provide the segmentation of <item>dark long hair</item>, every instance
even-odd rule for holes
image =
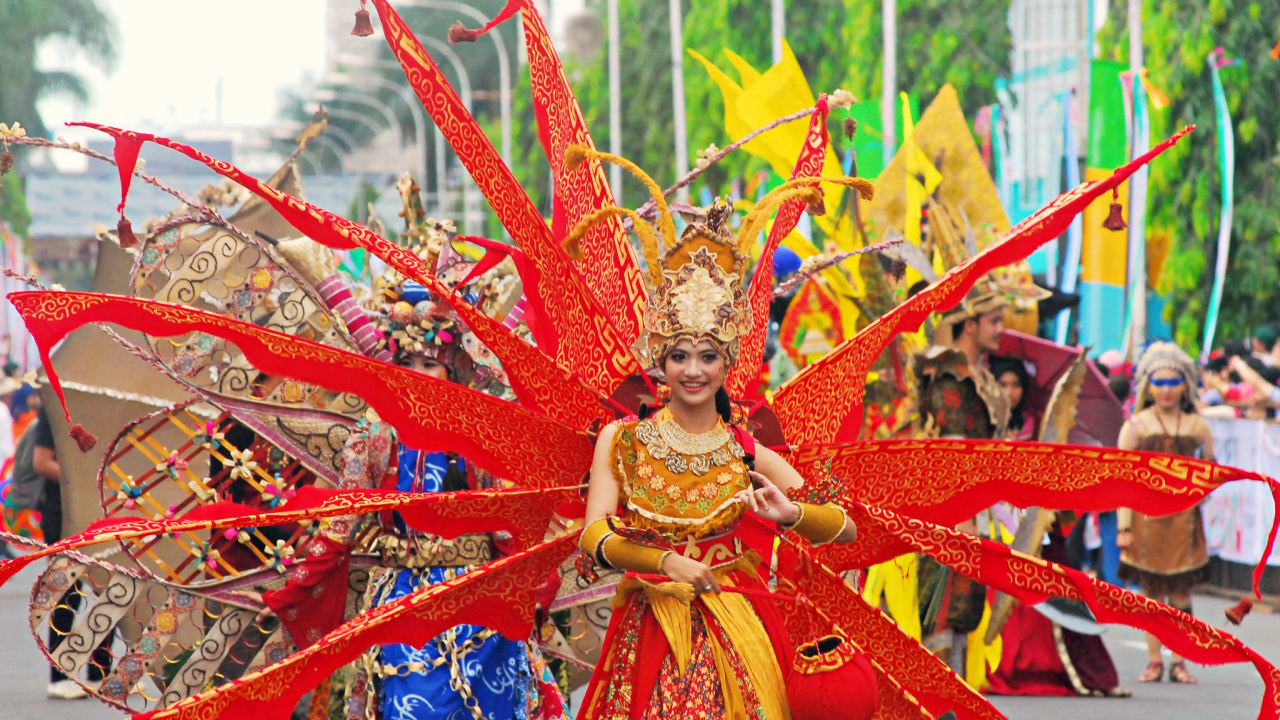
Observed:
[[[1016,407],[1011,407],[1011,411],[1009,423],[1010,428],[1021,429],[1025,422],[1025,413],[1028,403],[1028,395],[1030,387],[1030,377],[1025,365],[1020,359],[1012,357],[992,356],[989,360],[990,370],[998,382],[1002,374],[1009,372],[1013,373],[1022,389],[1022,398]]]

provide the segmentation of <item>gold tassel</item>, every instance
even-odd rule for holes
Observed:
[[[599,151],[580,144],[571,146],[566,149],[564,160],[567,169],[571,171],[575,170],[588,160],[593,159],[618,165],[644,183],[656,205],[659,213],[658,227],[666,242],[673,246],[676,242],[675,225],[662,188],[646,173],[638,166],[632,162],[619,156]],[[646,256],[646,263],[656,268],[660,263],[658,255],[661,246],[655,244],[653,258]]]
[[[821,196],[816,193],[815,183],[827,183],[855,189],[863,199],[870,200],[874,195],[874,186],[866,179],[854,177],[839,177],[831,178],[807,176],[789,180],[765,195],[743,221],[738,237],[740,251],[747,255],[764,222],[782,203],[792,199],[805,199],[810,206],[821,203]],[[790,193],[799,189],[803,189],[811,192]],[[785,199],[777,199],[786,193]]]
[[[739,251],[745,255],[749,255],[751,246],[767,221],[782,204],[795,199],[803,200],[808,204],[820,202],[822,197],[815,186],[785,188],[780,187],[770,192],[747,214],[739,228],[738,245]]]
[[[632,219],[635,231],[641,242],[651,278],[655,286],[661,279],[661,263],[658,252],[658,242],[651,225],[632,210],[615,206],[609,206],[595,211],[581,220],[563,240],[562,245],[571,258],[577,261],[584,259],[585,255],[580,244],[587,233],[594,225],[610,218],[621,215]]]

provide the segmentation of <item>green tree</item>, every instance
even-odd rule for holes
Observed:
[[[1170,298],[1168,310],[1177,342],[1190,351],[1199,351],[1212,280],[1218,230],[1220,177],[1211,78],[1207,57],[1218,45],[1241,64],[1220,70],[1235,132],[1235,199],[1228,273],[1216,336],[1219,342],[1245,337],[1260,323],[1276,321],[1280,297],[1280,216],[1274,211],[1280,200],[1276,171],[1280,168],[1280,126],[1273,107],[1280,94],[1280,64],[1268,56],[1277,39],[1275,18],[1280,17],[1280,0],[1257,0],[1245,3],[1211,0],[1206,3],[1184,3],[1173,0],[1143,0],[1143,45],[1151,81],[1171,98],[1170,106],[1152,116],[1152,139],[1159,140],[1186,124],[1196,124],[1199,130],[1151,166],[1148,208],[1149,226],[1170,231],[1175,240],[1158,289]],[[1124,6],[1114,5],[1100,42],[1104,56],[1127,60],[1128,44]]]
[[[84,51],[90,59],[109,66],[115,61],[113,24],[97,0],[6,0],[0,3],[0,47],[4,48],[4,82],[0,84],[0,117],[5,122],[19,121],[31,135],[45,136],[49,134],[37,108],[38,101],[52,95],[67,94],[78,99],[87,99],[88,94],[82,77],[73,72],[41,69],[37,65],[37,52],[45,41],[57,39],[68,41]]]
[[[967,112],[995,101],[994,79],[1008,72],[1010,43],[1005,5],[987,0],[899,0],[898,84],[901,89],[927,100],[945,83],[956,84]],[[674,179],[670,44],[667,11],[660,3],[621,0],[619,7],[622,52],[623,152],[665,185]],[[790,0],[787,4],[786,37],[815,94],[843,87],[862,99],[879,97],[881,85],[881,4],[862,0]],[[772,47],[769,4],[748,0],[700,0],[686,4],[683,28],[685,46],[721,64],[728,48],[762,71],[769,66]],[[686,55],[684,71],[690,153],[709,144],[726,145],[723,106],[718,89],[700,66]],[[598,146],[609,147],[607,58],[603,51],[586,63],[568,59],[571,79]],[[537,143],[527,91],[516,96],[523,105],[515,115],[524,122],[517,145],[526,153],[517,168],[520,178],[533,178],[533,192],[545,192],[545,159]],[[707,185],[723,192],[728,181],[763,169],[763,164],[743,154],[704,176]],[[628,183],[622,201],[632,207],[647,199],[638,183]],[[589,5],[603,19],[604,2],[595,0]]]
[[[68,41],[82,49],[93,59],[109,65],[114,59],[112,23],[95,0],[3,0],[0,4],[0,48],[4,48],[3,79],[0,83],[0,123],[19,122],[32,136],[48,136],[49,132],[37,108],[39,100],[52,95],[67,94],[79,99],[86,99],[88,94],[82,77],[72,72],[40,69],[37,65],[37,53],[44,41],[56,39]],[[22,182],[18,174],[12,171],[0,180],[0,220],[8,221],[19,235],[25,235],[30,223]]]

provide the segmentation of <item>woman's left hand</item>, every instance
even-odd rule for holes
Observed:
[[[754,471],[748,471],[756,488],[739,492],[736,498],[761,517],[767,520],[784,524],[795,522],[800,516],[800,511],[794,503],[764,475]]]

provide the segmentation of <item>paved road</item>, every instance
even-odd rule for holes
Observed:
[[[1195,686],[1125,684],[1135,692],[1129,699],[1058,698],[993,698],[994,704],[1011,718],[1117,720],[1136,718],[1232,720],[1257,717],[1263,686],[1251,666],[1232,665],[1216,667],[1192,667],[1202,682]],[[27,594],[38,571],[28,568],[0,589],[0,686],[0,720],[119,720],[122,714],[95,701],[50,701],[45,698],[48,668],[27,627]],[[1280,616],[1256,611],[1236,631],[1240,637],[1272,662],[1280,663]],[[1124,627],[1111,627],[1104,638],[1125,680],[1136,676],[1145,664],[1145,646],[1141,634]],[[1207,596],[1195,597],[1196,614],[1215,625],[1226,626],[1222,611],[1231,603]]]

